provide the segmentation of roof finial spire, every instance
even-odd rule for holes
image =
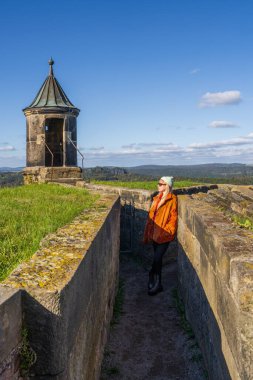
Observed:
[[[53,66],[54,62],[52,58],[52,56],[48,62],[50,66],[49,75],[52,76],[53,76]]]

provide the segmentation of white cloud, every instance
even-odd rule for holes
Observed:
[[[202,97],[199,103],[199,107],[202,108],[219,106],[226,105],[231,105],[240,103],[242,100],[240,91],[235,90],[233,91],[228,91],[212,93],[208,92],[202,96]]]
[[[138,144],[134,143],[133,143],[126,145],[122,145],[121,147],[122,149],[133,150],[138,149]]]
[[[95,147],[86,148],[81,146],[78,146],[79,150],[82,152],[87,152],[92,154],[94,151],[94,154],[101,152],[103,152],[105,148],[103,146]]]
[[[0,145],[0,151],[5,152],[11,151],[15,151],[16,150],[15,147],[14,147],[11,145],[7,143],[2,143],[4,144]]]
[[[219,120],[221,121],[212,121],[209,125],[210,128],[238,128],[238,125],[232,122],[227,121],[223,121]]]
[[[189,148],[192,149],[205,149],[214,148],[214,149],[226,146],[236,146],[253,144],[253,135],[252,133],[246,136],[235,138],[228,140],[224,140],[215,142],[207,143],[194,143],[189,145]]]
[[[98,147],[93,147],[89,148],[89,150],[94,151],[103,151],[104,149],[104,147],[102,146]]]
[[[174,144],[170,142],[166,143],[134,143],[123,146],[115,150],[106,149],[99,151],[92,151],[88,149],[85,150],[86,166],[100,165],[105,166],[109,165],[120,166],[128,166],[155,163],[156,164],[166,165],[171,164],[175,165],[184,164],[190,161],[193,164],[197,164],[211,162],[236,162],[253,163],[253,132],[248,135],[226,140],[222,140],[213,142],[197,142],[184,147]]]
[[[123,145],[122,148],[138,148],[155,147],[166,147],[168,148],[173,147],[176,145],[172,143],[134,143],[127,145]]]
[[[199,68],[195,68],[191,70],[190,73],[192,75],[194,75],[198,73],[199,71],[200,73],[200,69]]]

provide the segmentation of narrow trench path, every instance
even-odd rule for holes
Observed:
[[[168,262],[163,268],[163,283],[164,291],[156,296],[148,296],[147,291],[147,283],[148,273],[144,266],[139,263],[129,254],[121,254],[120,271],[120,278],[123,283],[124,294],[123,309],[117,324],[111,327],[109,339],[106,345],[101,375],[101,380],[197,380],[207,380],[203,366],[203,361],[198,347],[194,338],[190,338],[181,325],[181,317],[175,305],[175,301],[173,297],[173,291],[177,286],[177,262],[173,260]]]

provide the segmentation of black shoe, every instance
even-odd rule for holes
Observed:
[[[148,289],[149,290],[150,290],[154,287],[155,283],[155,277],[153,272],[152,269],[149,273]]]
[[[149,288],[148,295],[152,296],[158,294],[158,293],[163,291],[163,288],[160,282],[157,282],[150,290]]]

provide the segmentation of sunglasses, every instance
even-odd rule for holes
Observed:
[[[158,186],[165,186],[167,184],[163,183],[158,182]]]

